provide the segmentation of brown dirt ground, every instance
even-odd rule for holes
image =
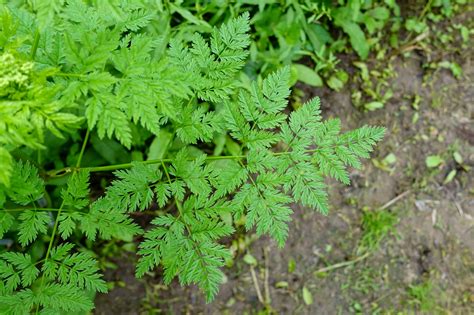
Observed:
[[[463,68],[464,76],[461,80],[454,79],[448,70],[440,70],[430,74],[423,68],[426,58],[414,52],[408,57],[397,57],[393,62],[397,76],[391,83],[395,95],[382,110],[363,113],[352,106],[350,89],[337,93],[325,88],[310,90],[302,86],[308,98],[316,95],[321,97],[326,117],[340,117],[346,129],[351,129],[366,124],[384,125],[389,130],[374,154],[374,158],[380,160],[392,152],[398,158],[391,171],[384,171],[374,166],[373,161],[365,161],[364,170],[351,172],[352,186],[346,187],[335,184],[331,186],[332,211],[327,217],[295,205],[293,219],[290,225],[290,236],[284,249],[280,250],[273,241],[265,237],[251,242],[247,249],[259,261],[254,274],[263,293],[266,287],[271,300],[270,307],[276,314],[316,314],[385,313],[474,314],[474,244],[473,240],[474,214],[474,103],[472,48],[454,56]],[[127,255],[113,260],[119,267],[106,273],[108,281],[122,281],[109,294],[97,296],[95,314],[255,314],[265,309],[258,299],[250,267],[242,260],[243,252],[235,260],[233,266],[224,270],[227,280],[213,304],[206,304],[202,294],[194,287],[181,288],[177,282],[164,287],[158,275],[137,281],[134,277],[133,256]],[[398,217],[396,231],[384,239],[376,250],[359,262],[316,276],[314,272],[323,267],[358,258],[356,250],[363,232],[361,224],[364,206],[374,211],[401,194],[400,198],[386,209]],[[430,283],[432,288],[428,308],[422,310],[409,293],[410,286]],[[436,154],[441,155],[445,161],[438,169],[427,169],[425,157]],[[415,111],[411,105],[414,95],[421,96],[418,122],[411,123]],[[463,165],[472,167],[470,171],[463,170],[454,160],[452,154],[456,150],[464,159]],[[301,295],[303,286],[310,291],[314,301],[306,306]],[[457,169],[457,176],[447,184],[442,183],[452,169]],[[276,284],[282,281],[288,282],[287,288],[277,288]],[[290,259],[295,261],[295,268],[291,273],[288,267]]]

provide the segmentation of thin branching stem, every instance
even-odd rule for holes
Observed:
[[[126,163],[109,165],[93,167],[67,167],[55,170],[48,171],[46,174],[49,177],[61,177],[69,174],[73,172],[81,169],[90,172],[103,172],[131,168],[134,164],[130,162],[131,163]],[[248,155],[232,155],[228,156],[209,156],[205,159],[208,161],[218,160],[239,159],[246,159]],[[138,161],[134,163],[152,164],[172,163],[175,160],[172,158],[164,158],[162,159],[155,159],[144,161]],[[292,153],[290,152],[286,151],[284,152],[274,152],[273,155],[275,156],[288,155]],[[305,150],[304,153],[315,153],[318,149]],[[189,159],[192,160],[192,158]]]
[[[38,30],[35,33],[35,35],[32,46],[31,53],[31,59],[34,59],[38,48],[40,38],[40,34]]]
[[[78,159],[76,163],[76,168],[79,168],[84,154],[85,150],[90,134],[90,130],[88,128],[84,139],[83,142],[80,153],[79,154]]]
[[[55,238],[58,228],[60,216],[65,204],[65,201],[63,200],[57,212],[57,215],[55,221],[46,253],[44,260],[45,261],[47,261],[51,253],[52,248],[55,240]],[[75,171],[79,170],[82,160],[85,148],[87,144],[87,142],[89,138],[89,131],[88,129],[84,138],[78,158],[76,165]],[[44,275],[41,281],[40,290],[41,291],[42,291],[44,287],[45,278]],[[38,314],[39,310],[39,305],[38,303],[36,309],[35,313]]]
[[[61,209],[57,208],[39,208],[36,207],[32,208],[17,208],[7,209],[3,209],[0,211],[13,212],[17,212],[30,210],[41,211],[46,211],[57,212]]]

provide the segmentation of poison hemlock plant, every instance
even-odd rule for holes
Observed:
[[[155,268],[162,267],[166,284],[177,277],[181,284],[198,284],[209,302],[213,299],[223,278],[221,268],[231,252],[219,242],[234,233],[234,227],[225,217],[244,219],[247,230],[256,229],[257,235],[269,234],[281,248],[285,245],[292,213],[290,203],[297,202],[327,215],[329,209],[325,181],[328,176],[349,185],[348,167],[361,167],[360,158],[368,158],[376,142],[382,139],[385,128],[365,126],[342,134],[339,119],[322,120],[319,99],[315,98],[291,113],[286,112],[290,90],[290,69],[285,67],[269,75],[261,82],[243,85],[236,79],[245,64],[249,45],[249,14],[233,19],[206,35],[181,33],[174,37],[169,29],[159,33],[160,22],[150,5],[115,2],[90,6],[80,1],[68,1],[65,6],[56,7],[50,12],[41,7],[8,7],[1,12],[0,58],[7,61],[0,66],[0,111],[0,136],[0,238],[7,236],[14,241],[10,250],[0,254],[0,311],[9,314],[77,312],[92,310],[94,292],[106,292],[107,288],[92,254],[76,245],[84,238],[92,241],[142,236],[136,273],[139,278]],[[93,139],[94,149],[99,145],[107,146],[116,138],[125,148],[139,148],[150,137],[159,138],[163,131],[170,135],[160,158],[122,164],[81,167],[86,158],[89,138]],[[48,137],[64,138],[65,145],[78,140],[83,129],[85,135],[71,166],[65,167],[62,161],[52,161],[59,170],[44,170],[40,151],[54,147]],[[100,197],[91,198],[91,178],[99,171],[114,171],[115,178]],[[131,213],[146,210],[155,204],[163,210],[144,230],[133,221]],[[47,248],[39,255],[32,248],[46,240]],[[51,20],[44,17],[45,11],[55,17]]]

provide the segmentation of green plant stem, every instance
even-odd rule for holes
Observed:
[[[34,207],[36,208],[20,208],[4,209],[0,210],[2,211],[11,212],[15,212],[31,210],[52,211],[58,212],[61,209],[57,208],[38,208]]]
[[[164,172],[167,178],[169,184],[171,185],[172,183],[172,181],[167,168],[164,162],[162,161],[161,165],[162,165]],[[179,214],[181,217],[182,208],[180,203],[176,196],[175,197],[175,202],[178,209]]]
[[[47,250],[44,260],[46,262],[48,259],[50,255],[53,246],[59,223],[59,219],[65,203],[65,201],[63,200],[57,212],[57,214],[56,218],[50,238],[50,239]],[[84,138],[76,165],[75,171],[79,170],[85,148],[86,147],[89,136],[89,131],[88,129]],[[40,290],[40,292],[43,288],[44,286],[44,275],[41,281]],[[39,310],[39,303],[36,308],[36,312],[34,313],[38,314]]]
[[[48,177],[61,177],[73,172],[82,169],[91,172],[97,172],[112,171],[116,170],[129,168],[134,165],[131,163],[121,163],[123,164],[118,164],[102,166],[92,167],[67,167],[59,169],[46,172]],[[210,156],[205,159],[208,161],[216,160],[237,159],[246,159],[248,155],[235,155],[231,156]],[[165,158],[163,159],[156,159],[138,162],[138,163],[149,164],[154,164],[171,163],[175,159],[169,158]],[[276,152],[272,154],[275,156],[289,155],[292,152],[284,151],[286,152]],[[319,149],[313,149],[309,150],[305,150],[304,153],[312,153],[317,151]]]
[[[85,135],[81,149],[81,151],[80,151],[76,165],[76,168],[79,168],[82,160],[87,143],[90,135],[90,131],[91,130],[87,129],[86,135]]]
[[[259,195],[262,200],[263,200],[267,199],[262,195],[262,193],[260,189],[250,174],[246,173],[248,174],[247,178],[248,177],[254,187],[256,188]],[[245,170],[245,166],[242,161],[239,161],[239,163]]]
[[[57,215],[50,238],[50,239],[47,250],[44,260],[46,262],[48,259],[50,255],[54,241],[59,222],[59,217],[64,206],[64,199],[58,210],[58,211]],[[44,283],[45,279],[44,274],[41,280],[40,291],[42,291],[44,287]],[[39,310],[39,304],[37,304],[35,314],[38,314]]]
[[[59,224],[59,216],[64,206],[64,200],[61,204],[61,205],[57,212],[58,212],[58,214],[54,224],[52,233],[50,238],[51,238],[49,243],[45,258],[46,261],[49,257],[52,246],[54,242],[54,238]]]
[[[204,265],[203,264],[204,256],[199,248],[199,246],[197,245],[195,240],[191,238],[192,233],[191,229],[188,225],[183,219],[182,221],[183,225],[184,225],[188,235],[193,247],[200,259],[200,263],[203,269],[206,270]],[[178,219],[182,216],[183,212],[182,204],[181,203],[175,195],[174,198],[179,214]],[[171,186],[171,178],[165,163],[163,161],[161,164],[169,183]],[[208,276],[207,271],[206,272],[206,276]]]
[[[121,163],[123,164],[108,165],[104,166],[92,167],[82,167],[84,168],[76,167],[67,167],[60,169],[47,172],[48,177],[60,177],[77,170],[82,169],[91,172],[97,172],[112,171],[120,169],[124,169],[132,167],[133,163]],[[156,159],[138,162],[138,163],[149,164],[158,164],[174,162],[172,158],[165,158],[163,159]],[[231,159],[244,158],[247,156],[212,156],[205,159],[207,160],[216,160]]]
[[[34,59],[36,54],[39,43],[40,35],[39,31],[38,30],[35,32],[35,36],[34,38],[31,52],[30,57],[31,55],[31,59]]]

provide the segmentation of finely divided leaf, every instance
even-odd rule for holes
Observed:
[[[26,210],[21,213],[19,217],[20,222],[19,227],[19,240],[22,246],[26,246],[32,242],[37,238],[39,233],[46,233],[48,225],[51,221],[51,218],[47,212],[43,211]]]
[[[38,170],[28,162],[24,163],[21,161],[17,161],[19,162],[14,162],[12,175],[10,183],[10,188],[6,191],[8,196],[16,203],[23,205],[26,205],[35,201],[41,198],[43,194],[44,190],[44,184],[43,180],[39,178],[38,174]]]

